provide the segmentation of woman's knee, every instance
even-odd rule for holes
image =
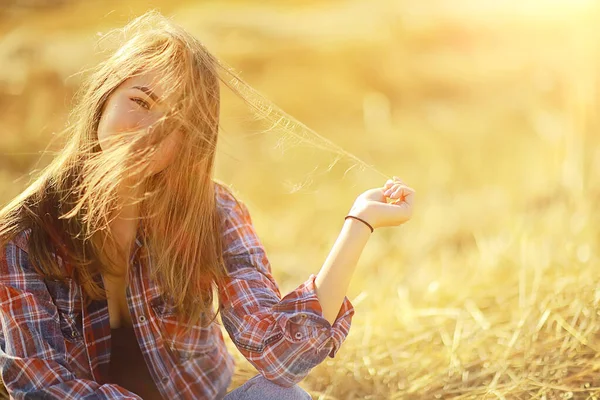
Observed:
[[[255,376],[242,385],[225,396],[224,400],[309,400],[313,398],[308,393],[297,385],[290,387],[282,387],[268,380],[259,374]]]

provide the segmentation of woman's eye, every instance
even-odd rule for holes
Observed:
[[[150,108],[149,104],[145,101],[139,98],[131,98],[131,100],[135,102],[142,107],[146,109],[150,109]]]

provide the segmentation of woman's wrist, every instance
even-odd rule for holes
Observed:
[[[370,216],[366,207],[362,204],[354,204],[353,206],[347,214],[345,218],[345,222],[344,226],[347,226],[350,230],[363,233],[364,232],[371,234],[376,226],[374,224],[372,220],[372,216]]]
[[[372,225],[364,219],[357,216],[355,216],[351,214],[350,214],[345,217],[345,219],[346,221],[351,220],[357,221],[361,223],[369,229],[370,233],[374,233],[374,229]]]
[[[369,211],[368,205],[364,204],[355,204],[346,215],[346,221],[351,220],[351,219],[358,224],[363,224],[371,233],[371,229],[378,228],[373,216]],[[348,218],[353,217],[355,218]]]
[[[372,233],[370,228],[365,224],[355,219],[349,218],[345,220],[344,227],[348,229],[351,232],[356,232],[362,234],[362,233],[366,233],[370,235]]]

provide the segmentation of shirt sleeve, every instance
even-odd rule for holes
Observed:
[[[289,387],[301,381],[311,370],[328,356],[333,358],[348,334],[354,310],[349,298],[345,297],[334,323],[330,324],[323,316],[322,309],[315,291],[315,275],[311,274],[307,280],[289,294],[282,298],[277,284],[271,274],[271,268],[263,247],[254,229],[247,207],[229,193],[231,202],[223,209],[226,213],[222,219],[224,256],[227,272],[225,284],[219,288],[220,311],[224,327],[240,352],[266,378],[282,386]]]
[[[26,255],[10,241],[5,247],[0,249],[0,374],[3,382],[12,399],[70,399],[74,398],[90,400],[115,399],[140,399],[140,397],[117,385],[100,384],[92,380],[78,379],[68,367],[65,340],[60,327],[58,312],[47,291],[43,290],[43,280],[30,270]]]

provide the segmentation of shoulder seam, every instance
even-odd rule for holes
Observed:
[[[217,203],[222,206],[229,207],[236,206],[236,205],[240,206],[244,203],[236,197],[232,189],[228,186],[220,182],[215,182],[216,189],[215,192]]]
[[[22,232],[21,232],[14,237],[9,243],[11,242],[17,247],[27,253],[28,253],[28,243],[30,230],[28,229]]]

